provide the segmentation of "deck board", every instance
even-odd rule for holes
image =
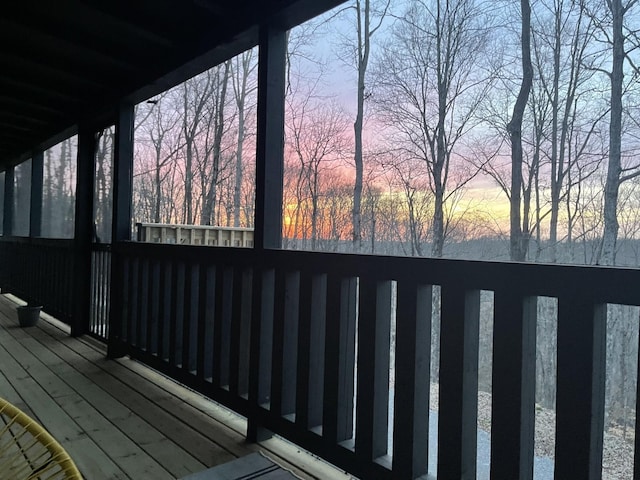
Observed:
[[[244,441],[245,420],[131,359],[106,360],[104,346],[91,339],[70,337],[63,327],[41,319],[37,327],[24,329],[17,327],[15,302],[0,294],[0,395],[10,401],[44,425],[69,452],[87,479],[151,479],[180,478],[261,450],[301,478],[344,479],[351,478],[327,464],[278,439],[273,439],[257,444],[249,444]]]
[[[35,379],[39,374],[32,360],[27,354],[24,359],[19,355],[25,352],[24,348],[11,348],[18,356],[14,358],[7,347],[11,343],[11,338],[3,334],[0,338],[0,362],[5,376],[36,418],[65,448],[74,459],[86,478],[103,478],[124,479],[129,478],[124,473],[113,461],[78,425]],[[22,367],[23,360],[26,367]],[[36,377],[32,377],[32,372]]]

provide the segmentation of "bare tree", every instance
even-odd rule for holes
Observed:
[[[231,77],[237,111],[237,139],[235,173],[234,191],[233,200],[233,227],[239,227],[241,222],[242,195],[243,175],[244,166],[243,159],[244,145],[246,137],[246,131],[245,126],[247,110],[253,107],[252,105],[247,105],[247,101],[257,88],[257,84],[254,77],[257,65],[255,57],[255,51],[251,49],[234,58],[231,64]]]
[[[356,14],[356,31],[357,35],[356,44],[357,84],[356,99],[357,107],[354,125],[354,152],[355,174],[352,215],[353,241],[355,249],[360,250],[362,245],[361,205],[362,201],[364,165],[363,160],[363,141],[364,105],[366,93],[366,78],[371,48],[371,38],[381,26],[390,4],[390,0],[387,0],[382,10],[377,16],[374,27],[372,23],[372,9],[370,0],[356,0],[355,6]]]
[[[380,120],[387,124],[391,144],[397,146],[398,155],[422,160],[429,177],[429,186],[434,198],[434,208],[432,220],[432,256],[441,257],[445,238],[445,203],[452,192],[463,187],[474,174],[455,185],[450,184],[450,170],[456,158],[455,150],[466,133],[475,126],[475,115],[491,80],[485,69],[477,68],[482,59],[489,30],[488,22],[476,2],[470,0],[438,1],[412,3],[396,24],[378,62],[374,100]]]
[[[184,223],[193,225],[194,219],[193,185],[194,171],[193,167],[196,146],[196,140],[202,128],[206,128],[204,112],[210,103],[213,92],[213,85],[214,77],[209,70],[186,81],[181,85],[182,108],[182,134],[185,146],[184,157],[184,191],[185,199],[183,207],[184,211]]]
[[[215,207],[217,203],[218,185],[221,180],[220,173],[223,168],[231,165],[223,165],[223,137],[228,129],[231,122],[226,113],[227,92],[231,68],[231,59],[222,64],[210,69],[206,73],[210,78],[207,83],[210,89],[209,102],[202,114],[206,120],[201,133],[200,141],[195,146],[197,153],[197,166],[200,182],[201,209],[200,220],[200,225],[210,225],[216,223]]]
[[[150,221],[160,224],[166,217],[167,203],[173,203],[173,190],[164,192],[163,188],[177,158],[177,153],[184,147],[182,139],[182,132],[178,127],[181,119],[179,110],[175,108],[173,97],[166,92],[148,103],[148,111],[143,120],[138,125],[136,133],[139,143],[148,145],[152,157],[145,155],[146,160],[135,175],[150,174],[153,187],[153,202]]]
[[[523,183],[522,174],[523,159],[522,136],[522,130],[523,118],[532,84],[533,78],[533,70],[531,58],[531,12],[529,0],[521,0],[521,43],[522,77],[520,90],[514,107],[511,120],[507,126],[507,130],[511,141],[511,176],[510,219],[510,259],[516,261],[525,261],[529,242],[528,233],[524,232],[521,223],[521,191]]]
[[[607,0],[602,9],[591,8],[590,14],[594,19],[604,41],[610,48],[611,71],[600,70],[608,76],[610,83],[609,153],[606,182],[604,188],[604,229],[599,263],[607,265],[615,264],[619,225],[618,220],[618,200],[620,187],[622,183],[640,175],[640,169],[637,164],[628,166],[623,163],[622,141],[623,133],[623,118],[624,112],[623,97],[630,84],[636,83],[639,70],[631,57],[631,53],[639,48],[638,30],[629,26],[631,12],[638,2],[637,0],[628,0],[625,5],[622,0]],[[627,59],[633,73],[629,82],[625,85],[625,65]]]
[[[304,203],[304,197],[308,199],[310,211],[310,228],[311,248],[316,250],[319,233],[319,204],[321,189],[321,176],[325,170],[336,168],[345,151],[345,135],[346,126],[344,114],[339,106],[333,102],[320,102],[310,96],[304,99],[289,97],[289,115],[287,116],[286,135],[289,150],[297,160],[299,171],[297,189],[299,193],[297,200],[299,205]]]
[[[113,154],[114,126],[109,128],[99,131],[96,136],[95,171],[94,214],[94,241],[111,243],[112,195],[112,170]]]
[[[546,148],[542,153],[549,157],[550,177],[550,218],[549,225],[550,261],[557,262],[558,228],[561,203],[569,194],[571,184],[566,182],[567,175],[575,163],[581,160],[591,136],[602,119],[602,114],[591,107],[597,104],[596,99],[590,97],[583,99],[592,88],[589,82],[593,79],[594,71],[584,67],[586,57],[594,39],[594,28],[593,19],[587,15],[583,6],[573,0],[555,0],[537,3],[536,17],[532,31],[532,38],[535,72],[550,108],[549,131],[550,148]],[[579,136],[585,125],[588,130],[581,141],[583,146],[572,150],[573,135]],[[582,125],[578,125],[578,111]],[[588,110],[586,107],[588,101],[591,106]]]

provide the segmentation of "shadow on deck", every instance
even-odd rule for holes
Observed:
[[[67,450],[87,479],[164,479],[179,478],[257,451],[262,452],[302,478],[345,479],[350,477],[276,437],[257,444],[245,443],[246,420],[236,415],[131,359],[110,360],[106,359],[104,346],[88,338],[70,338],[65,326],[45,314],[37,327],[22,329],[17,326],[15,303],[4,295],[0,297],[0,394],[40,422]]]

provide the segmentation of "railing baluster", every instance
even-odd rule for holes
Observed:
[[[248,398],[249,386],[250,349],[252,294],[252,283],[253,271],[245,267],[241,272],[242,277],[241,302],[242,306],[241,310],[240,323],[238,351],[238,395],[243,398]]]
[[[137,329],[137,325],[139,317],[138,312],[138,308],[140,292],[139,288],[139,266],[140,260],[137,258],[133,258],[129,264],[129,283],[130,287],[129,296],[129,320],[127,326],[127,332],[128,330],[127,338],[129,343],[134,346],[138,346],[138,340],[136,335]]]
[[[106,291],[104,308],[103,313],[104,313],[105,333],[105,337],[108,339],[111,331],[111,319],[110,310],[112,303],[112,298],[111,279],[113,274],[111,260],[113,254],[111,251],[107,251],[105,255],[106,270],[105,285],[105,289]]]
[[[288,272],[285,276],[285,300],[283,334],[283,339],[281,355],[282,355],[282,416],[293,415],[296,411],[297,372],[298,360],[298,339],[300,308],[300,277],[298,272]]]
[[[213,296],[211,276],[211,270],[205,263],[199,266],[198,285],[198,299],[196,320],[197,340],[196,371],[199,383],[203,383],[210,376],[211,364],[210,360],[211,356],[212,334],[213,327],[212,320],[212,303]]]
[[[295,403],[296,419],[296,423],[303,431],[309,429],[309,385],[311,337],[312,297],[312,275],[307,270],[298,275],[299,285],[298,325],[297,332],[297,360],[295,368],[297,368],[296,375]]]
[[[179,296],[180,286],[179,263],[176,261],[171,261],[170,293],[171,303],[169,317],[169,331],[167,336],[169,343],[169,366],[170,372],[175,372],[176,364],[179,357],[179,353],[177,349],[178,342],[177,340],[178,332],[180,329],[179,319],[180,313],[180,301]]]
[[[136,337],[137,347],[142,350],[146,350],[148,346],[146,345],[148,322],[148,314],[149,278],[149,260],[146,258],[140,261],[138,273],[138,309],[136,331]]]
[[[258,382],[256,396],[256,400],[259,406],[268,402],[271,403],[269,408],[273,409],[272,398],[273,363],[274,325],[275,321],[274,317],[275,299],[275,272],[273,268],[263,270],[261,276],[258,272],[254,272],[255,278],[261,280],[261,284],[254,284],[254,292],[260,297],[260,305],[253,306],[257,310],[253,313],[260,316],[260,326],[258,339],[259,343],[259,363],[255,366],[257,369]]]
[[[395,383],[393,445],[393,469],[394,477],[400,479],[413,479],[427,473],[428,465],[429,437],[430,364],[431,356],[432,286],[418,285],[412,282],[399,281],[397,288],[396,335],[395,364]]]
[[[95,253],[100,265],[100,273],[98,279],[100,286],[100,302],[96,309],[95,318],[97,325],[96,331],[98,335],[102,340],[106,340],[108,337],[108,319],[106,318],[106,314],[109,303],[108,304],[109,283],[109,277],[107,276],[108,268],[107,251],[96,251]]]
[[[194,281],[197,270],[197,266],[189,261],[184,268],[184,288],[183,293],[184,297],[183,308],[182,343],[182,368],[185,373],[190,373],[195,370],[195,364],[194,357],[196,353],[194,347],[196,331],[194,329],[193,321],[194,317],[193,312],[197,300],[193,291],[197,291],[197,283]]]
[[[233,269],[232,293],[231,306],[230,345],[229,370],[229,390],[235,397],[240,395],[239,381],[240,363],[240,355],[241,329],[243,309],[243,274],[242,267],[238,266]]]
[[[214,365],[214,372],[217,378],[214,381],[214,385],[224,388],[228,388],[229,384],[229,372],[231,332],[231,315],[232,311],[231,306],[233,275],[233,269],[223,264],[216,267],[216,294],[215,313],[216,311],[214,341],[215,349],[214,354],[216,361],[216,365]]]
[[[175,345],[175,359],[174,366],[183,370],[187,369],[184,356],[185,352],[185,323],[189,321],[185,316],[185,304],[189,299],[186,288],[188,263],[180,261],[176,266],[177,280],[176,299],[175,322],[175,329],[173,332],[173,338]]]
[[[271,363],[272,367],[271,382],[271,412],[276,416],[292,413],[291,411],[284,412],[282,407],[283,391],[283,352],[286,294],[287,296],[285,273],[283,269],[276,269],[274,276],[274,306],[273,311],[272,354]]]
[[[326,315],[326,298],[327,292],[326,275],[314,275],[311,282],[310,313],[310,333],[309,356],[308,393],[308,428],[315,428],[322,425],[323,409],[323,391]]]
[[[95,330],[98,335],[103,338],[107,338],[107,333],[106,329],[107,323],[104,313],[107,305],[106,294],[108,290],[105,277],[107,267],[106,256],[106,252],[100,251],[94,251],[93,254],[97,268],[95,274],[95,280],[97,285],[95,301],[93,321],[95,322]]]
[[[605,363],[606,353],[606,306],[602,304],[594,304],[590,298],[576,293],[570,296],[561,296],[558,301],[557,359],[557,389],[555,471],[554,478],[558,480],[569,478],[594,479],[601,479],[604,418]]]
[[[105,279],[106,265],[105,252],[99,251],[94,251],[92,254],[94,260],[95,270],[94,275],[95,287],[96,285],[94,299],[95,303],[93,307],[93,319],[92,317],[94,331],[100,338],[107,338],[106,326],[107,324],[104,313],[106,304],[106,296],[107,288]]]
[[[114,308],[110,314],[110,322],[115,331],[114,337],[117,342],[123,342],[123,345],[113,345],[109,353],[116,356],[121,354],[120,348],[124,347],[124,343],[129,344],[129,328],[131,312],[131,282],[131,265],[129,259],[121,253],[116,253],[115,258],[116,262],[115,267],[115,273],[112,282],[115,287],[114,296]],[[118,279],[122,279],[122,283],[118,285]]]
[[[327,278],[327,305],[325,347],[325,361],[323,414],[323,436],[330,446],[353,438],[353,424],[355,353],[357,278],[347,278],[342,278],[336,275],[329,274]]]
[[[99,329],[99,325],[97,317],[98,293],[98,284],[97,280],[98,276],[98,268],[99,270],[97,252],[93,251],[92,250],[91,255],[90,296],[90,309],[89,332],[95,334],[100,334]]]
[[[440,391],[439,398],[438,453],[438,479],[448,480],[471,479],[476,478],[477,414],[479,323],[480,292],[477,290],[465,291],[462,286],[443,285],[442,289],[440,373],[439,378]]]
[[[149,279],[147,312],[148,312],[146,348],[149,354],[157,355],[159,349],[157,343],[159,323],[158,313],[160,297],[159,292],[159,261],[151,258],[149,268]]]
[[[160,264],[159,280],[160,292],[158,316],[159,326],[158,343],[159,347],[158,356],[160,360],[164,362],[169,360],[169,353],[170,349],[169,342],[170,335],[171,297],[171,263],[163,259]]]
[[[494,297],[495,312],[494,317],[493,340],[492,413],[491,442],[491,479],[510,479],[531,480],[533,476],[535,405],[536,331],[537,297],[525,297],[514,290],[497,290]]]
[[[379,282],[361,276],[359,294],[358,338],[357,394],[356,417],[356,437],[355,441],[356,453],[363,461],[368,462],[387,453],[388,423],[388,404],[390,333],[391,313],[391,281]]]

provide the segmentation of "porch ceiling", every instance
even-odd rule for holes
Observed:
[[[5,4],[0,19],[0,170],[28,158],[34,149],[45,148],[72,132],[80,121],[106,122],[120,100],[140,101],[182,81],[218,62],[257,43],[259,22],[271,21],[286,28],[342,2],[340,0],[96,0],[21,0]]]

